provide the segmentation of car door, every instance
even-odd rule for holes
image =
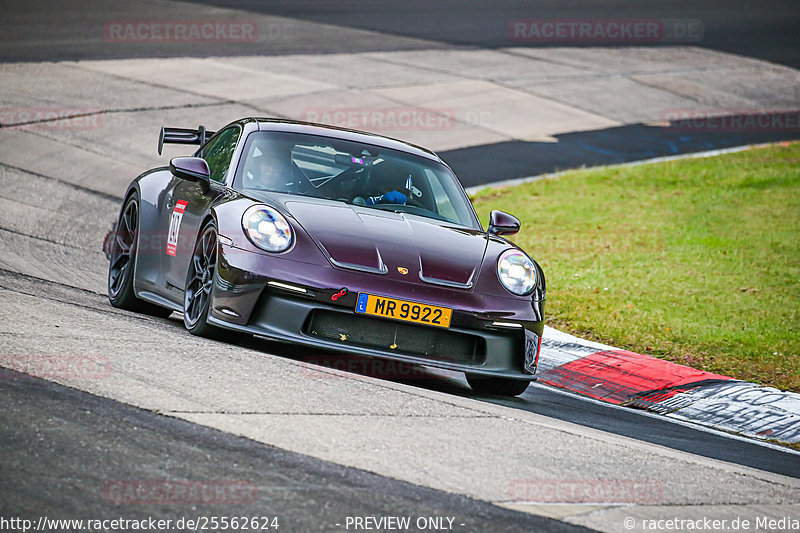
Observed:
[[[182,304],[187,272],[201,226],[214,200],[226,191],[225,179],[242,130],[237,124],[221,131],[199,150],[195,155],[206,160],[210,171],[210,189],[204,192],[202,183],[174,178],[164,198],[165,207],[162,211],[165,216],[162,227],[166,228],[166,239],[161,271],[165,274],[164,285],[169,298]]]

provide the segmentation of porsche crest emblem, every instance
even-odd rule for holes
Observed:
[[[404,267],[397,267],[398,272],[403,275],[407,275],[408,273],[408,269]]]

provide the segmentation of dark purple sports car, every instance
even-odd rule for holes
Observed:
[[[286,120],[247,118],[233,122],[215,133],[199,129],[162,128],[158,153],[165,142],[201,145],[194,156],[172,158],[169,166],[146,171],[128,186],[116,229],[104,245],[110,260],[108,287],[109,301],[116,307],[165,316],[173,311],[182,312],[186,328],[195,335],[212,336],[230,330],[291,343],[464,372],[476,392],[519,396],[534,378],[543,328],[545,281],[541,268],[526,253],[502,237],[519,231],[518,219],[494,210],[484,232],[468,197],[450,168],[434,153],[400,141],[368,133]]]

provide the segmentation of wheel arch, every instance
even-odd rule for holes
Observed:
[[[131,182],[125,195],[124,206],[133,192],[138,193],[139,203],[139,233],[137,237],[137,250],[142,250],[142,235],[153,237],[165,230],[159,226],[160,216],[160,209],[173,176],[167,167],[160,167],[143,173]],[[150,279],[150,275],[159,268],[158,255],[152,252],[152,242],[145,248],[151,252],[141,256],[137,253],[136,263],[134,268],[133,281],[134,293],[138,295],[142,280]]]
[[[217,216],[212,209],[204,216],[199,226],[201,232],[210,221],[213,221],[217,229],[218,234],[219,232],[219,225]],[[199,239],[199,232],[198,237]]]

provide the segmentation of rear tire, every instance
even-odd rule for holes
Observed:
[[[467,374],[466,378],[469,384],[474,391],[479,393],[513,397],[518,396],[526,391],[530,383],[529,381],[495,377],[486,377]]]
[[[133,287],[133,281],[136,262],[139,226],[139,210],[138,193],[132,193],[126,201],[116,227],[108,238],[109,266],[107,293],[111,305],[118,308],[164,318],[171,316],[172,310],[146,302],[136,297]]]
[[[208,338],[215,338],[220,333],[219,329],[207,323],[215,272],[217,264],[218,242],[218,236],[215,222],[211,220],[203,228],[200,233],[188,268],[184,299],[184,323],[187,329],[191,334]]]

